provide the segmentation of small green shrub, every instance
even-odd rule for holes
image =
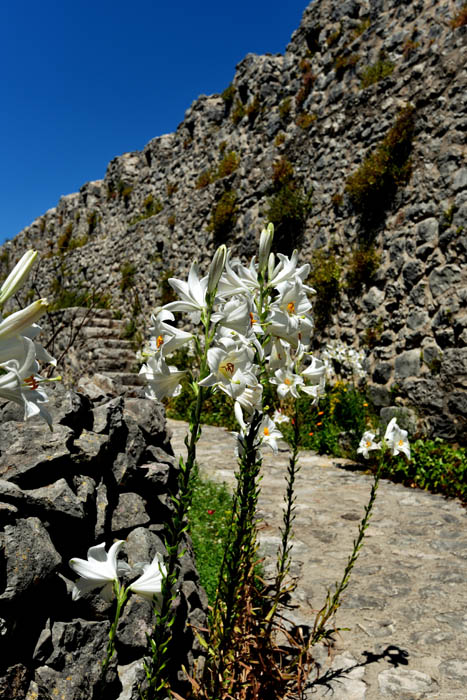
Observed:
[[[307,283],[316,290],[316,295],[313,296],[313,314],[316,331],[322,331],[330,322],[335,305],[339,297],[340,287],[341,266],[337,259],[335,251],[332,247],[330,250],[317,250],[313,253],[310,261],[311,265],[311,272]]]
[[[243,103],[237,98],[235,102],[235,106],[231,114],[231,118],[234,125],[238,124],[245,115],[245,109]]]
[[[172,269],[168,269],[162,273],[159,278],[160,282],[159,281],[160,304],[164,305],[174,301],[178,298],[175,292],[171,286],[168,281],[169,278],[174,277],[174,272]]]
[[[376,273],[379,268],[381,258],[374,245],[370,243],[369,244],[361,243],[354,247],[351,253],[348,261],[346,281],[346,286],[349,293],[354,296],[361,296],[364,290],[372,284]]]
[[[170,182],[172,181],[167,181],[166,185],[166,189],[167,195],[170,199],[178,190],[178,186],[179,187],[178,183]]]
[[[403,46],[403,56],[406,60],[419,48],[420,44],[418,41],[414,41],[414,40],[410,39],[406,40]]]
[[[339,27],[327,37],[326,42],[327,46],[330,48],[336,44],[337,44],[342,34],[342,27],[340,24]]]
[[[88,234],[82,234],[84,235],[77,238],[72,238],[69,243],[67,249],[67,250],[71,250],[82,247],[87,244],[87,243],[89,239]]]
[[[117,187],[118,195],[123,199],[125,206],[128,206],[129,200],[134,188],[132,185],[127,184],[120,180]]]
[[[213,209],[210,222],[208,226],[207,230],[212,233],[216,242],[220,244],[225,241],[236,224],[238,207],[237,206],[237,196],[235,190],[226,190],[223,194]]]
[[[298,406],[300,419],[299,426],[300,437],[299,442],[301,448],[317,451],[321,454],[331,454],[335,456],[354,459],[362,434],[367,428],[367,423],[372,413],[367,399],[364,392],[342,382],[337,382],[332,388],[328,389],[325,395],[320,398],[317,405],[308,397],[300,397]],[[292,425],[286,424],[281,426],[281,430],[287,437],[291,437]]]
[[[195,185],[195,189],[202,189],[207,186],[212,182],[212,169],[207,169],[202,171],[196,181]]]
[[[93,233],[97,226],[99,220],[98,215],[96,211],[92,211],[87,214],[88,234],[89,236]]]
[[[289,120],[291,108],[291,101],[292,103],[291,97],[287,97],[281,101],[278,108],[279,114],[281,121],[285,122]]]
[[[467,3],[466,2],[454,17],[451,22],[451,28],[455,29],[467,25]]]
[[[168,227],[172,230],[174,230],[176,222],[176,218],[174,214],[170,214],[167,219],[167,223]]]
[[[51,286],[52,295],[52,299],[49,306],[49,311],[54,311],[72,307],[100,308],[107,309],[111,308],[112,299],[109,293],[96,292],[92,290],[87,290],[80,287],[75,288],[63,287],[61,281],[55,279]]]
[[[132,262],[126,261],[120,266],[121,280],[119,286],[121,292],[123,293],[130,289],[134,286],[136,272],[137,270],[136,266]]]
[[[161,212],[163,208],[163,203],[157,198],[156,198],[150,193],[145,199],[143,203],[143,212],[139,215],[134,218],[130,221],[130,225],[133,225],[138,222],[149,218]]]
[[[245,109],[245,113],[248,118],[250,124],[253,124],[261,112],[261,104],[259,99],[256,94],[253,99],[246,105]]]
[[[380,317],[375,324],[370,326],[366,328],[363,334],[362,339],[364,345],[371,349],[375,347],[379,344],[384,328],[383,320]]]
[[[225,155],[219,164],[216,174],[216,179],[219,179],[228,176],[234,172],[238,168],[240,161],[239,157],[235,151],[231,151]]]
[[[296,96],[295,101],[297,110],[301,109],[303,104],[310,93],[314,84],[316,77],[311,71],[311,67],[308,61],[305,60],[301,62],[300,67],[302,71],[302,85],[299,91]]]
[[[409,104],[398,114],[395,125],[391,128],[382,142],[363,162],[361,166],[347,179],[345,188],[355,209],[371,219],[380,214],[388,205],[399,186],[407,183],[411,172],[409,157],[411,149],[415,125],[415,108]]]
[[[273,171],[272,176],[272,181],[275,187],[280,187],[289,182],[293,179],[294,175],[294,170],[293,166],[288,159],[283,156],[278,160],[274,162],[272,167]]]
[[[225,547],[231,523],[233,503],[231,495],[225,485],[203,479],[198,474],[194,474],[191,481],[192,495],[192,500],[188,518],[190,535],[192,540],[196,562],[201,584],[207,593],[209,604],[214,605],[220,570],[222,565]]]
[[[221,94],[221,98],[222,98],[225,104],[227,110],[231,110],[230,109],[233,103],[235,95],[235,87],[231,83]]]
[[[340,55],[336,57],[334,64],[335,75],[337,80],[341,80],[343,77],[346,71],[352,69],[357,64],[360,59],[359,55],[355,53],[348,55]]]
[[[73,231],[73,225],[70,221],[66,226],[63,233],[59,237],[57,241],[57,249],[59,254],[64,254],[67,250],[69,246],[72,237]]]
[[[353,30],[352,35],[352,39],[354,40],[363,34],[371,25],[371,21],[369,17],[360,22],[360,24]]]
[[[275,145],[276,147],[280,147],[285,141],[286,136],[284,132],[283,131],[279,131],[281,132],[278,132],[275,138]]]
[[[392,74],[396,65],[382,56],[375,64],[369,66],[363,71],[360,86],[362,90],[382,80]]]
[[[317,114],[311,114],[307,112],[302,112],[296,117],[295,124],[306,131],[315,122],[317,118]]]
[[[266,215],[266,220],[274,224],[275,233],[274,238],[274,246],[277,251],[290,255],[300,242],[304,231],[307,217],[311,209],[311,192],[306,193],[293,178],[281,183],[269,200]]]
[[[418,439],[411,443],[411,460],[408,461],[400,457],[392,458],[389,464],[385,465],[383,476],[412,487],[417,487],[447,496],[460,498],[463,502],[467,502],[467,448],[454,446],[438,438],[433,440],[425,439]]]

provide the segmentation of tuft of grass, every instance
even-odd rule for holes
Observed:
[[[314,122],[318,119],[316,114],[312,114],[304,111],[299,114],[296,118],[295,123],[296,125],[305,130],[309,129]]]
[[[366,158],[358,169],[348,177],[345,189],[352,203],[357,211],[371,219],[380,214],[386,208],[393,197],[398,187],[407,183],[411,173],[410,154],[415,126],[415,107],[408,105],[398,113],[395,123],[379,146]]]
[[[239,157],[235,151],[231,151],[226,153],[221,161],[218,166],[216,175],[215,179],[220,179],[228,176],[234,172],[238,168],[240,161]]]
[[[350,294],[354,296],[360,296],[367,287],[369,287],[374,280],[376,273],[379,267],[381,258],[375,247],[372,243],[366,243],[362,242],[358,246],[354,247],[350,255],[347,268],[346,287]]]
[[[130,225],[134,224],[151,217],[161,212],[163,208],[163,204],[158,198],[154,198],[153,194],[149,194],[145,199],[143,203],[143,212],[139,215],[131,220]]]
[[[316,79],[316,76],[312,73],[310,63],[305,59],[300,62],[300,68],[302,72],[302,84],[295,98],[295,101],[297,110],[301,109],[304,102],[311,92],[313,86]]]
[[[292,103],[291,97],[285,97],[281,102],[278,109],[280,118],[283,123],[289,120],[291,109],[291,101]]]
[[[316,294],[313,298],[313,313],[315,326],[317,331],[323,330],[330,322],[333,310],[339,297],[340,287],[341,266],[338,261],[334,249],[328,250],[316,250],[313,254],[311,260],[311,273],[307,283],[316,290]]]
[[[455,29],[467,25],[467,1],[453,18],[450,24],[452,29]]]
[[[222,562],[231,524],[233,503],[231,495],[225,485],[201,478],[196,472],[191,478],[192,501],[188,516],[189,530],[192,540],[196,563],[201,583],[207,594],[210,606],[215,603],[216,594]]]
[[[224,90],[221,94],[221,98],[223,99],[226,109],[230,110],[234,100],[235,94],[235,88],[231,82]]]
[[[207,230],[213,234],[215,241],[219,244],[224,242],[234,227],[237,220],[237,214],[238,210],[237,201],[237,195],[235,190],[226,190],[212,210],[211,217]]]
[[[359,55],[355,53],[345,56],[341,55],[337,56],[334,63],[334,68],[337,80],[341,80],[344,76],[345,72],[355,67],[360,59]]]
[[[360,86],[362,90],[382,80],[392,74],[396,65],[382,56],[375,64],[370,65],[363,71]]]

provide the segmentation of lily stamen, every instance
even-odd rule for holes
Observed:
[[[29,377],[24,379],[24,383],[32,390],[36,390],[39,388],[39,384],[35,378],[33,374]]]

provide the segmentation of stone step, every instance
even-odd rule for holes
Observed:
[[[144,386],[145,382],[143,377],[137,373],[126,372],[106,372],[106,376],[107,376],[114,381],[119,381],[122,385],[127,386]]]
[[[93,359],[99,359],[99,357],[104,357],[110,359],[124,359],[128,361],[132,362],[136,361],[136,355],[134,351],[130,348],[122,348],[121,346],[113,347],[96,347],[91,349],[90,353]]]
[[[82,328],[81,331],[82,336],[88,340],[99,339],[106,338],[118,340],[121,336],[123,331],[123,327],[99,327],[94,325],[87,325]]]
[[[136,358],[133,358],[133,363],[126,358],[119,357],[114,358],[108,357],[100,357],[94,360],[95,366],[93,370],[102,373],[107,374],[110,372],[124,372],[128,373],[131,370],[132,366],[137,366]]]

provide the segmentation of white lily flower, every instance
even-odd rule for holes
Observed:
[[[46,380],[38,375],[38,364],[36,360],[36,344],[27,337],[20,335],[11,337],[7,337],[0,340],[0,366],[3,372],[0,376],[0,397],[18,404],[24,408],[24,421],[38,414],[52,427],[52,419],[48,411],[41,405],[49,401],[46,393],[39,385]]]
[[[35,250],[28,250],[22,257],[9,274],[3,283],[0,289],[0,307],[23,285],[26,280],[38,254]]]
[[[278,452],[277,440],[283,439],[282,433],[277,429],[273,420],[266,414],[263,418],[259,427],[259,435],[261,438],[261,443],[268,445],[272,449],[274,453]]]
[[[311,363],[301,372],[301,376],[307,381],[311,384],[301,387],[301,390],[315,398],[317,398],[324,393],[325,385],[326,367],[324,362],[314,357],[312,357]]]
[[[302,316],[306,314],[311,310],[312,306],[305,291],[303,283],[299,278],[292,281],[286,281],[276,286],[279,296],[272,305],[272,308],[276,308],[291,316]]]
[[[245,411],[249,420],[255,410],[262,411],[262,400],[263,386],[252,371],[243,375],[245,383],[242,391],[234,396],[232,390],[227,390],[225,386],[219,385],[222,390],[233,398],[235,398],[234,411],[236,418],[243,430],[246,430],[246,425],[243,413]]]
[[[176,396],[180,395],[181,389],[180,383],[186,371],[180,371],[174,366],[168,366],[162,356],[158,357],[150,357],[147,362],[141,368],[139,373],[146,379],[148,385],[145,392],[147,398],[155,400],[160,400],[165,397]]]
[[[273,415],[273,419],[274,423],[278,424],[290,422],[290,418],[285,414],[283,413],[281,409],[276,409]]]
[[[299,398],[299,393],[298,388],[302,389],[304,385],[304,381],[302,377],[294,373],[292,369],[287,367],[278,369],[270,380],[271,384],[277,384],[277,393],[282,399],[290,393],[294,398]]]
[[[178,349],[184,345],[194,337],[192,333],[185,332],[166,322],[175,320],[174,315],[166,309],[160,308],[155,314],[151,315],[151,320],[153,324],[150,329],[151,338],[147,346],[147,350],[143,352],[143,358],[145,354],[160,353],[165,357]]]
[[[234,297],[223,305],[222,309],[212,315],[212,321],[219,324],[224,327],[232,329],[244,336],[248,334],[254,321],[253,310],[253,304],[250,297]]]
[[[243,372],[251,369],[252,362],[254,351],[247,344],[240,344],[229,338],[221,337],[217,347],[209,348],[207,355],[209,368],[211,372],[206,378],[199,382],[199,386],[213,386],[219,384],[227,386],[234,384],[239,384],[239,393],[244,389],[246,384],[243,383]]]
[[[305,315],[301,316],[291,315],[282,311],[277,308],[272,308],[270,316],[268,318],[268,332],[273,336],[283,339],[296,348],[299,343],[306,345],[310,343],[313,326],[313,322],[311,317]]]
[[[153,560],[150,564],[146,563],[142,565],[143,569],[143,574],[129,586],[129,589],[136,594],[141,596],[149,600],[153,600],[154,596],[159,600],[162,589],[162,581],[167,575],[167,570],[163,562],[161,554],[156,554]]]
[[[69,562],[69,566],[83,579],[77,581],[74,586],[72,594],[73,600],[77,600],[83,595],[96,588],[101,588],[101,594],[108,603],[112,597],[114,581],[118,580],[117,563],[117,555],[125,541],[119,540],[111,546],[108,553],[105,550],[105,543],[91,547],[88,551],[88,559],[72,558]]]
[[[278,253],[279,262],[275,268],[269,267],[268,284],[269,287],[276,287],[286,281],[293,281],[296,279],[300,279],[303,283],[309,273],[310,265],[307,263],[297,269],[298,255],[297,250],[294,250],[290,259],[284,254]],[[316,291],[307,286],[307,289],[313,292]]]
[[[407,431],[402,429],[398,426],[396,417],[393,417],[389,423],[386,429],[384,440],[391,451],[393,456],[395,456],[400,453],[404,453],[409,460],[411,456],[410,447],[407,437]]]
[[[200,280],[197,262],[193,262],[190,268],[187,282],[182,281],[175,278],[168,278],[169,283],[180,298],[180,301],[171,302],[163,307],[169,311],[181,311],[194,312],[197,316],[206,306],[206,296],[208,280],[207,275]]]
[[[218,294],[222,297],[227,297],[232,295],[245,294],[249,295],[254,291],[259,289],[259,283],[254,258],[252,259],[248,268],[245,268],[238,259],[230,260],[230,251],[228,251],[223,274],[220,279],[218,287]]]
[[[39,299],[26,307],[26,308],[11,314],[0,322],[0,340],[16,334],[21,334],[37,321],[40,316],[44,313],[48,305],[47,299]]]
[[[381,449],[381,442],[375,442],[375,434],[370,431],[366,431],[363,435],[357,449],[357,454],[362,454],[366,460],[369,458],[369,452],[375,450]]]

